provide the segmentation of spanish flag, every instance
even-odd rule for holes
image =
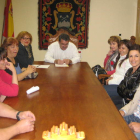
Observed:
[[[3,37],[7,38],[8,37],[14,37],[14,32],[13,17],[13,11],[12,4],[12,0],[6,0],[4,12],[4,16],[3,31]]]

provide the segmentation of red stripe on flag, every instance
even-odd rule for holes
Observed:
[[[8,22],[12,22],[8,20],[9,15],[11,14],[13,14],[9,12],[11,11],[10,10],[12,11],[11,12],[13,11],[10,8],[10,3],[11,5],[11,6],[12,9],[12,4],[11,2],[13,1],[9,0],[6,0],[6,2],[4,12],[4,25],[3,36],[7,38],[8,37],[9,37],[8,33],[9,27],[8,26]],[[12,36],[14,36],[14,32],[13,31]]]

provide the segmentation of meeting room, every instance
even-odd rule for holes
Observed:
[[[0,0],[0,37],[1,41],[0,46],[0,133],[0,140],[18,140],[22,139],[35,140],[56,140],[60,139],[71,140],[69,139],[78,140],[140,140],[140,89],[139,85],[140,81],[140,13],[140,0],[49,0]]]

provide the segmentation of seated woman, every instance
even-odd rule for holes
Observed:
[[[21,70],[21,69],[18,62],[15,58],[17,54],[19,49],[18,45],[18,41],[14,38],[10,37],[10,38],[5,39],[3,45],[2,43],[2,47],[6,49],[7,51],[7,59],[10,63],[11,61],[15,67],[16,71],[18,75],[17,74],[18,81],[20,81],[24,79],[25,77],[26,79],[26,76],[36,71],[36,68],[34,66],[30,65],[29,64],[27,68],[21,68],[24,70]],[[5,70],[5,71],[10,74],[12,74],[10,70],[8,69]]]
[[[139,140],[140,140],[140,114],[139,116],[140,112],[140,108],[139,110],[140,106],[140,86],[138,86],[137,90],[133,98],[129,103],[119,110],[121,115],[125,118],[124,119],[127,123],[129,127],[138,139]]]
[[[124,78],[126,71],[131,67],[132,67],[130,63],[129,62],[128,56],[130,48],[131,47],[130,44],[129,40],[128,40],[124,39],[126,40],[121,40],[120,43],[119,50],[119,54],[117,58],[116,65],[116,71],[113,75],[112,74],[110,78],[106,80],[106,84],[108,85],[104,85],[105,90],[106,90],[110,97],[114,96],[115,95],[116,97],[116,93],[118,96],[117,89],[117,88],[120,83]]]
[[[132,66],[133,67],[129,69],[126,73],[124,78],[119,85],[117,89],[118,94],[117,95],[121,98],[120,101],[123,97],[125,102],[125,103],[129,103],[133,98],[136,91],[139,86],[140,82],[140,45],[138,45],[134,44],[130,50],[129,55],[129,59],[130,63]]]
[[[120,43],[119,50],[119,54],[116,59],[116,69],[115,73],[110,76],[111,77],[107,79],[106,82],[107,85],[119,85],[121,81],[122,81],[127,70],[131,67],[132,67],[130,63],[129,62],[128,55],[130,47],[130,45],[129,40],[128,40],[124,39],[126,40],[121,40]]]
[[[34,59],[32,49],[31,42],[32,44],[32,38],[31,34],[26,31],[23,31],[19,33],[16,39],[18,40],[19,44],[19,50],[17,55],[16,58],[18,61],[21,68],[25,67],[26,68],[29,66],[27,65],[32,65],[34,61]]]
[[[120,42],[120,38],[117,36],[112,36],[108,39],[108,43],[110,44],[110,49],[107,55],[106,54],[106,58],[104,60],[104,67],[108,75],[109,74],[110,75],[114,73],[115,72],[114,67],[114,65],[116,61],[116,57],[118,56],[118,47]]]
[[[0,47],[0,101],[3,102],[3,100],[4,100],[6,96],[12,97],[13,96],[17,96],[18,94],[18,89],[19,91],[17,76],[16,71],[12,63],[11,62],[7,62],[6,55],[6,50],[4,48]],[[4,71],[6,68],[10,70],[12,72],[12,76],[7,73]]]

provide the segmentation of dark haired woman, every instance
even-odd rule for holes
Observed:
[[[124,78],[121,82],[117,89],[118,94],[123,98],[125,103],[129,103],[133,98],[136,91],[139,86],[140,82],[140,45],[136,45],[136,43],[130,50],[129,55],[129,59],[130,63],[132,66],[133,67],[129,69],[126,73]]]
[[[130,63],[129,62],[128,55],[130,47],[130,45],[129,40],[128,40],[124,39],[126,40],[121,40],[120,43],[119,50],[119,54],[116,59],[116,69],[115,73],[111,75],[109,79],[106,80],[106,84],[109,85],[119,85],[121,81],[122,81],[127,70],[131,67],[132,67]]]
[[[132,68],[128,69],[128,71],[126,73],[124,78],[121,82],[117,88],[117,92],[113,92],[109,94],[114,103],[117,107],[119,109],[124,106],[124,104],[128,103],[133,99],[134,95],[137,90],[138,86],[139,88],[140,80],[140,45],[136,45],[136,44],[132,46],[129,53],[129,59],[130,63],[132,66]]]
[[[12,63],[11,62],[7,62],[6,56],[7,58],[6,51],[4,48],[0,47],[0,101],[3,102],[3,100],[4,100],[6,96],[17,96],[18,94],[18,89],[19,91],[17,76],[16,71]],[[5,70],[6,68],[12,71],[12,76],[5,72]]]
[[[106,84],[107,84],[109,85],[104,85],[104,87],[107,92],[112,99],[113,100],[115,96],[118,96],[117,89],[117,88],[120,83],[124,78],[126,71],[131,67],[132,67],[130,63],[129,64],[128,54],[129,56],[130,45],[129,40],[128,40],[124,39],[126,40],[121,40],[120,43],[119,50],[119,54],[117,58],[116,65],[116,71],[113,75],[112,74],[110,78],[106,80]],[[119,108],[122,106],[118,107]]]

